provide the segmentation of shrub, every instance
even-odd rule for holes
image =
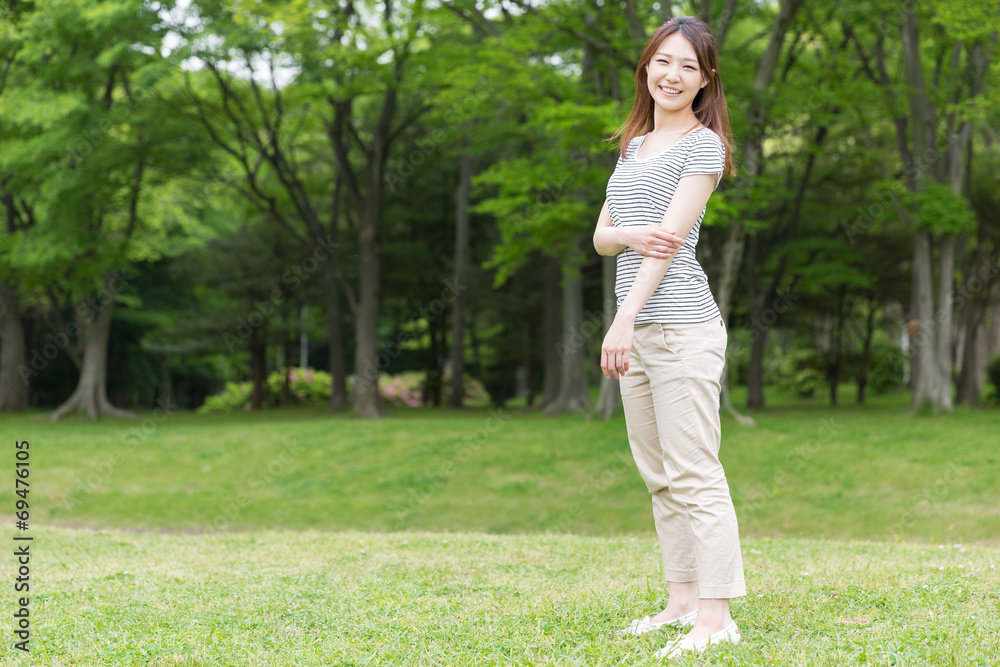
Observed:
[[[312,369],[292,368],[289,372],[289,383],[291,404],[320,405],[328,401],[331,393],[332,376],[326,372]],[[252,396],[252,380],[242,382],[228,382],[223,392],[207,398],[204,404],[198,409],[198,413],[225,412],[250,408]],[[271,372],[266,381],[266,405],[275,406],[279,404],[285,376],[281,370]]]
[[[291,368],[290,372],[290,397],[292,405],[323,405],[330,399],[332,376],[327,372],[306,368]],[[408,371],[392,376],[381,376],[379,384],[380,396],[387,405],[406,405],[415,407],[423,404],[424,371]],[[204,404],[198,409],[198,413],[227,412],[250,409],[252,394],[252,381],[227,383],[223,392],[207,398]],[[266,381],[267,392],[266,406],[275,406],[279,405],[284,379],[283,371],[271,372]],[[481,382],[465,376],[465,395],[468,403],[483,403],[489,398]],[[349,376],[347,384],[349,397],[354,378]],[[445,374],[445,395],[451,394],[447,384],[449,377]]]
[[[820,351],[812,349],[800,349],[789,353],[776,360],[772,366],[771,374],[775,384],[784,390],[793,392],[798,396],[804,398],[812,398],[817,390],[822,389],[826,384],[825,366],[823,356]]]
[[[381,398],[390,405],[408,405],[414,407],[421,406],[425,373],[418,371],[407,371],[393,376],[384,376],[380,378],[379,385]]]
[[[872,344],[870,352],[870,360],[867,379],[867,390],[874,395],[882,394],[903,386],[904,371],[906,356],[902,349],[896,344],[888,340],[880,340],[876,339]]]
[[[218,394],[207,397],[204,403],[197,409],[197,413],[228,412],[242,408],[249,407],[252,394],[252,382],[230,382],[226,383],[224,390]]]
[[[464,391],[464,401],[469,404],[476,405],[483,405],[487,403],[490,398],[488,393],[484,386],[479,380],[472,378],[467,373],[463,379]],[[450,379],[450,372],[444,374],[444,393],[446,398],[451,396]]]
[[[993,400],[1000,402],[1000,355],[999,355],[989,362],[986,369],[988,383],[992,386],[991,396]]]

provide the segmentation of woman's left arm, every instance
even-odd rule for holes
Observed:
[[[601,368],[606,378],[618,378],[628,372],[629,356],[633,340],[635,319],[665,275],[672,261],[672,257],[664,259],[644,256],[635,279],[615,317],[602,345]],[[661,223],[660,227],[675,234],[682,239],[686,239],[708,201],[716,185],[717,174],[693,174],[679,179],[677,187]]]

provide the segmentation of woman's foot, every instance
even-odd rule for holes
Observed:
[[[690,601],[674,601],[672,598],[665,609],[650,620],[655,623],[666,623],[675,622],[690,627],[694,625],[698,610],[698,603],[697,599]],[[691,619],[682,621],[681,619],[687,619]]]
[[[696,622],[687,636],[693,641],[701,642],[728,627],[733,623],[728,599],[716,599],[707,598],[699,600],[699,613]]]
[[[701,639],[696,639],[694,630],[676,639],[656,653],[654,657],[670,659],[680,657],[687,653],[702,653],[710,646],[725,643],[738,644],[741,639],[740,631],[733,620],[728,625],[716,632],[710,634]]]
[[[618,631],[619,634],[636,636],[664,628],[671,629],[686,629],[691,627],[696,623],[697,613],[697,608],[693,611],[675,618],[668,618],[663,621],[658,621],[654,618],[647,616],[642,619],[633,620],[629,626]],[[664,615],[662,611],[657,617]]]

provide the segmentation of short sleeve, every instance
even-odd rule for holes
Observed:
[[[712,130],[703,131],[687,155],[679,177],[698,174],[717,174],[716,184],[717,188],[725,167],[725,145],[719,136]]]

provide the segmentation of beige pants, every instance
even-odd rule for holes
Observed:
[[[652,496],[653,516],[668,581],[685,582],[697,581],[701,598],[729,598],[746,595],[737,520],[726,477],[718,457],[721,442],[720,407],[720,382],[724,366],[728,334],[721,317],[695,324],[648,324],[636,326],[628,373],[620,380],[629,444],[640,474]]]

